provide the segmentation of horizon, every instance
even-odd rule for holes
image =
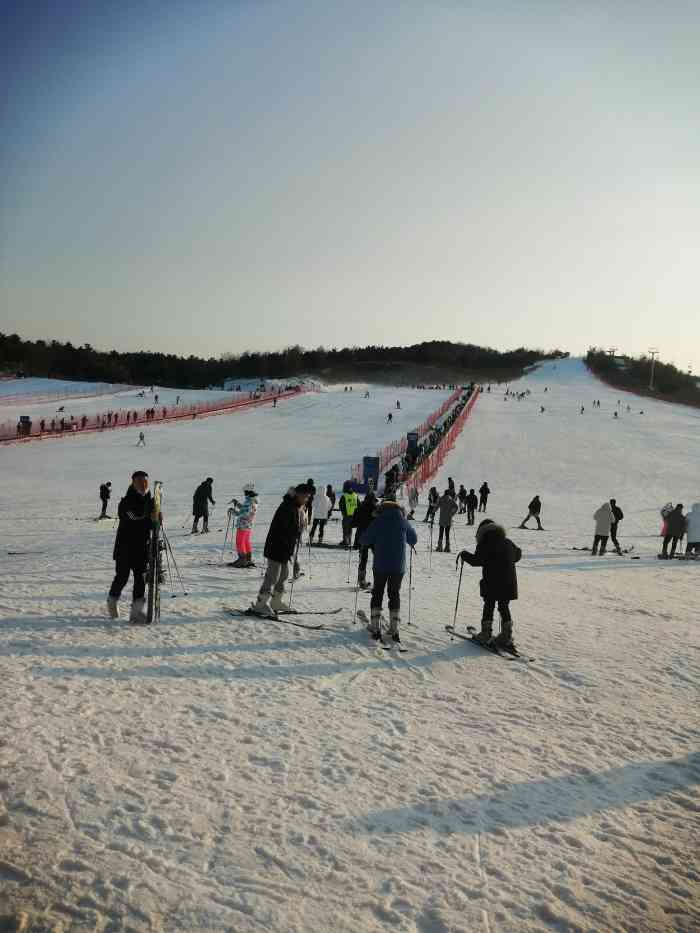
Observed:
[[[346,5],[309,2],[147,4],[117,8],[103,0],[7,4],[1,73],[9,93],[0,114],[5,153],[0,191],[0,332],[129,352],[147,348],[180,356],[279,352],[288,346],[407,346],[436,339],[510,350],[518,347],[561,348],[579,357],[600,340],[635,358],[653,348],[683,371],[700,369],[700,320],[695,305],[696,219],[700,133],[694,110],[700,88],[700,8],[688,2],[553,7],[542,0],[430,4]]]

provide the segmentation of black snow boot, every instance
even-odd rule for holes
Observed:
[[[507,621],[502,621],[500,634],[495,638],[495,645],[500,648],[515,648],[512,636],[513,631],[512,620]]]
[[[476,640],[483,644],[488,644],[492,638],[492,620],[482,620],[481,625],[481,631],[472,637]]]

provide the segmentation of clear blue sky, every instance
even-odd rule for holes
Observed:
[[[336,1],[54,1],[4,4],[0,77],[8,92],[0,105],[0,330],[122,349],[163,347],[166,351],[212,355],[300,343],[307,346],[410,342],[444,337],[508,348],[523,344],[583,351],[593,342],[638,353],[658,346],[663,358],[700,371],[700,318],[697,295],[700,233],[700,3],[647,0]]]

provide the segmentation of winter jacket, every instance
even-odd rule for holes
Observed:
[[[431,489],[429,492],[428,501],[429,507],[435,508],[439,501],[440,497],[437,490]]]
[[[313,502],[313,519],[326,521],[328,518],[328,514],[331,507],[331,501],[323,490],[321,490],[316,492]]]
[[[462,550],[461,555],[465,562],[473,566],[483,567],[480,588],[481,598],[497,600],[514,600],[518,598],[517,575],[515,565],[521,558],[523,552],[506,535],[503,527],[494,523],[490,523],[481,526],[477,532],[477,544],[474,554]]]
[[[106,503],[110,499],[111,491],[110,487],[105,484],[101,484],[99,494],[101,500]]]
[[[691,511],[686,516],[687,543],[700,543],[700,503],[696,503],[692,505]]]
[[[666,535],[669,535],[678,538],[682,537],[685,531],[685,518],[681,509],[676,508],[666,517]]]
[[[491,491],[487,483],[485,481],[480,488],[479,492],[482,497],[488,497]]]
[[[531,501],[528,506],[529,514],[535,516],[539,516],[541,509],[541,501],[537,495]]]
[[[193,498],[193,516],[200,516],[208,514],[208,502],[215,504],[211,494],[212,492],[212,484],[205,481],[196,488]]]
[[[613,505],[611,504],[612,516],[612,525],[617,526],[619,522],[623,520],[624,514],[620,507],[617,504]]]
[[[377,516],[360,536],[360,544],[374,549],[373,570],[379,573],[404,573],[406,568],[405,553],[405,543],[412,547],[418,542],[416,532],[404,516],[403,511],[397,503],[385,500],[379,508]]]
[[[252,496],[246,496],[242,503],[237,503],[232,510],[237,517],[236,526],[238,530],[252,530],[258,506],[257,498]]]
[[[461,503],[466,504],[467,499],[468,495],[465,488],[461,485],[458,494],[458,498]]]
[[[341,513],[344,517],[351,518],[359,505],[359,498],[356,492],[344,492],[340,498],[340,506],[339,506]]]
[[[152,525],[153,498],[149,491],[143,496],[131,485],[119,504],[118,510],[119,524],[114,544],[113,555],[114,560],[124,559],[131,561],[133,566],[145,568],[147,560],[147,552],[149,537]]]
[[[470,493],[467,497],[466,503],[468,509],[475,510],[478,506],[478,496],[474,493]]]
[[[288,493],[284,497],[273,517],[266,539],[264,549],[264,555],[267,559],[282,563],[288,562],[293,556],[300,533],[299,512],[294,496]]]
[[[416,487],[411,487],[408,495],[408,499],[411,509],[417,508],[419,501],[419,495],[418,491]]]
[[[378,499],[374,493],[368,493],[353,515],[352,524],[361,534],[371,524],[378,506]]]
[[[442,527],[451,527],[453,517],[458,511],[458,507],[453,497],[448,492],[441,497],[439,504],[439,525]]]
[[[609,536],[612,522],[612,509],[609,502],[605,502],[593,515],[595,522],[595,535]]]

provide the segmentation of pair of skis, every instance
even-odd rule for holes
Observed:
[[[257,612],[251,607],[247,609],[240,609],[229,607],[224,607],[224,612],[229,615],[234,616],[245,616],[257,618],[267,621],[275,621],[314,631],[325,629],[324,623],[312,624],[302,623],[283,616],[296,615],[304,616],[311,615],[335,615],[341,612],[341,608],[330,610],[311,610],[307,611],[291,610],[268,614]]]
[[[524,662],[529,662],[534,660],[534,658],[522,656],[514,646],[512,649],[500,648],[493,642],[486,643],[474,637],[478,630],[473,626],[467,626],[467,636],[457,631],[452,625],[446,625],[445,630],[450,634],[451,638],[457,637],[470,642],[506,660],[520,660]]]

